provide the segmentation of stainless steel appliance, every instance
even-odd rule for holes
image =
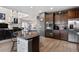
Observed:
[[[78,35],[79,31],[79,19],[77,18],[75,19],[70,19],[68,22],[68,41],[72,42],[79,43],[79,33]]]

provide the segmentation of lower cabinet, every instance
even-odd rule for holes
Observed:
[[[53,39],[53,31],[51,30],[45,30],[45,37],[52,37]]]
[[[58,39],[60,39],[60,35],[59,30],[54,30],[53,33],[53,38]]]
[[[79,53],[79,44],[77,44],[77,49]]]
[[[46,37],[51,37],[55,39],[66,40],[68,40],[68,32],[64,30],[53,30],[53,32],[49,31],[46,31]]]
[[[64,30],[60,30],[60,39],[63,40],[68,40],[68,32]]]

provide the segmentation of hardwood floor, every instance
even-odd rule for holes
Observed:
[[[40,48],[40,52],[77,52],[78,50],[77,44],[72,43],[65,41],[55,39],[49,38],[43,38],[41,39]]]

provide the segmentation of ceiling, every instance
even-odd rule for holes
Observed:
[[[68,9],[76,7],[74,6],[3,6],[3,7],[14,10],[25,13],[33,17],[37,15],[42,12],[46,12],[47,10],[47,12],[52,11],[52,12],[57,11]]]

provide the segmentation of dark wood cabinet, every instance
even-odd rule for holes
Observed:
[[[65,11],[59,11],[61,12],[56,12],[55,15],[55,20],[54,18],[55,22],[54,21],[55,25],[55,28],[58,28],[56,29],[54,29],[53,36],[53,38],[63,40],[67,40],[67,35],[68,35],[66,30],[67,28],[68,23],[67,25],[68,18],[67,13],[69,12]]]
[[[55,15],[55,21],[60,19],[60,16],[58,12],[56,12]]]
[[[79,8],[76,8],[68,10],[68,19],[79,18]]]
[[[63,40],[68,40],[68,32],[64,30],[60,30],[60,39]]]
[[[66,11],[58,11],[60,12],[56,12],[55,14],[55,18],[54,21],[55,19],[55,24],[60,25],[66,25],[67,24],[68,16],[67,14],[69,13]]]
[[[73,8],[71,9],[65,10],[52,13],[53,12],[49,13],[45,13],[45,36],[48,37],[52,37],[56,39],[64,40],[68,40],[68,32],[66,31],[68,28],[68,20],[71,19],[72,20],[74,18],[79,18],[79,8]],[[48,24],[48,25],[47,26],[47,24]],[[50,30],[50,28],[51,28],[51,29]]]
[[[53,13],[45,13],[45,21],[53,21]]]
[[[65,11],[62,15],[61,17],[63,21],[67,23],[68,19],[68,11]]]
[[[79,53],[79,44],[77,44],[77,49]]]
[[[53,13],[45,13],[45,37],[53,37]]]
[[[58,39],[60,38],[60,35],[59,30],[54,30],[53,33],[53,38]]]
[[[51,30],[45,30],[46,33],[45,34],[46,37],[50,37],[53,38],[53,31]]]
[[[76,11],[74,10],[68,10],[68,19],[76,18]]]
[[[39,52],[39,36],[34,37],[27,40],[29,40],[28,43],[28,52]]]
[[[68,40],[68,35],[67,31],[63,30],[54,30],[53,34],[53,38],[63,40]]]
[[[32,43],[32,52],[39,52],[39,36],[37,36],[33,38]]]

